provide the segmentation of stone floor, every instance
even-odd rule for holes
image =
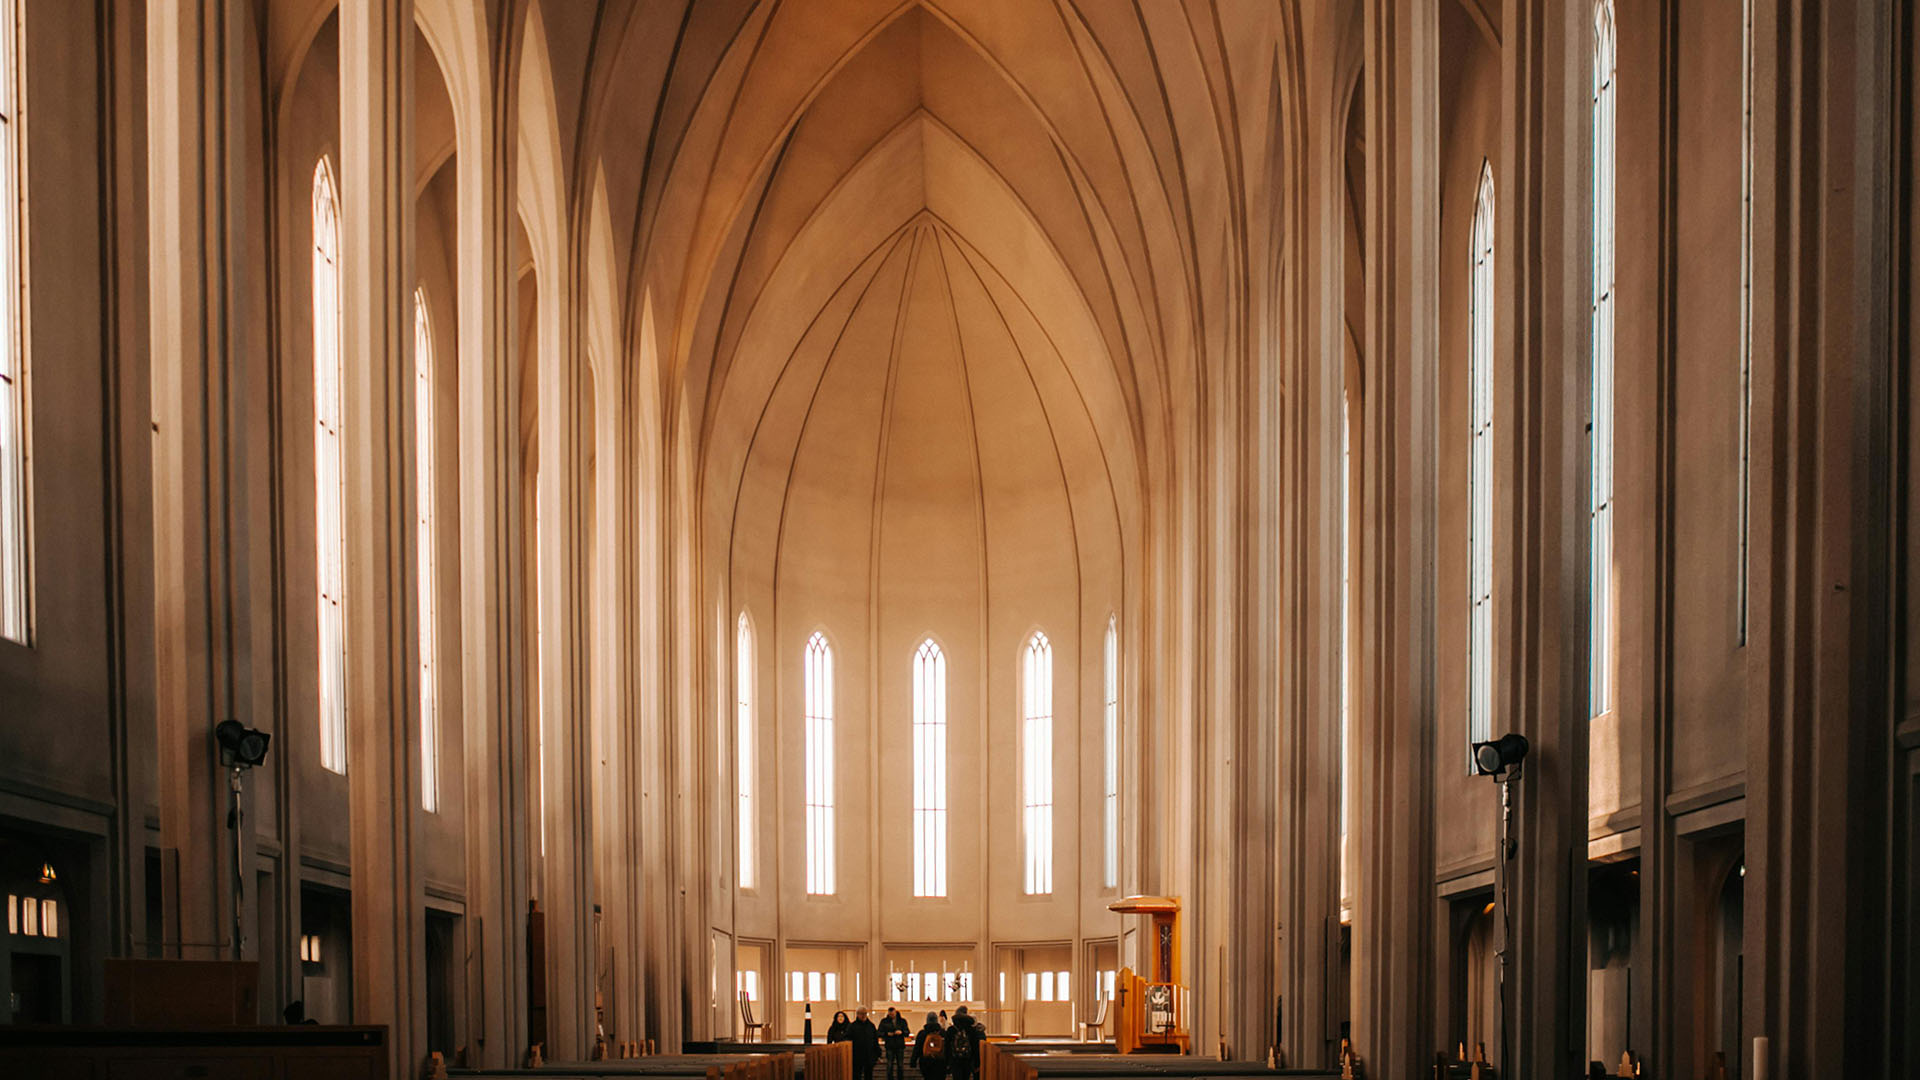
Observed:
[[[1064,1080],[1167,1080],[1281,1076],[1326,1077],[1338,1074],[1307,1070],[1270,1070],[1254,1062],[1223,1062],[1207,1058],[1160,1055],[1121,1056],[1117,1054],[1039,1050],[1028,1055],[1044,1077],[1060,1076]],[[734,1053],[663,1055],[629,1060],[548,1066],[538,1070],[449,1069],[450,1077],[519,1077],[538,1076],[545,1080],[596,1080],[615,1077],[704,1077],[708,1065],[733,1063],[746,1055]],[[773,1052],[793,1048],[774,1042],[766,1045]],[[920,1080],[917,1072],[909,1070],[909,1080]],[[885,1076],[883,1068],[876,1070],[876,1080]]]

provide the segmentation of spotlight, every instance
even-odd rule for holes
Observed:
[[[246,727],[236,720],[226,720],[216,726],[215,735],[220,747],[222,765],[230,767],[256,767],[263,764],[270,739],[269,733]]]
[[[1510,768],[1517,768],[1527,755],[1529,747],[1528,739],[1517,733],[1509,733],[1494,741],[1482,742],[1472,745],[1477,774],[1500,777]]]

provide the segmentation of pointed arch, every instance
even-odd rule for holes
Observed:
[[[755,802],[757,736],[754,633],[752,623],[746,611],[742,610],[737,617],[735,632],[736,762],[736,799],[738,842],[738,883],[740,888],[749,890],[757,887],[757,862]]]
[[[832,895],[836,892],[834,662],[832,647],[823,631],[815,631],[806,642],[803,665],[805,766],[806,892],[810,895]]]
[[[342,391],[340,243],[338,190],[329,160],[323,155],[315,165],[312,186],[312,231],[313,353],[315,437],[315,529],[317,569],[318,708],[322,767],[337,773],[346,772],[346,644],[343,600],[345,575],[343,397]]]
[[[429,307],[424,285],[414,291],[414,420],[417,609],[420,745],[422,768],[422,808],[429,813],[440,810],[439,776],[441,740],[439,724],[437,605],[438,594],[435,448],[435,354]]]
[[[1493,458],[1494,416],[1493,412],[1495,209],[1494,181],[1490,163],[1484,163],[1475,200],[1471,234],[1469,389],[1470,408],[1469,529],[1469,612],[1467,705],[1468,769],[1473,769],[1469,744],[1491,738],[1492,646],[1492,560],[1494,509]]]
[[[1612,709],[1613,606],[1614,518],[1613,477],[1614,441],[1614,331],[1616,146],[1617,142],[1616,44],[1613,0],[1596,0],[1594,7],[1595,31],[1594,84],[1592,100],[1593,178],[1592,241],[1593,257],[1591,432],[1590,711],[1596,718]]]
[[[947,893],[947,835],[948,811],[947,740],[947,666],[944,652],[931,636],[920,642],[913,659],[914,897],[945,897]]]
[[[1053,749],[1053,669],[1052,646],[1045,633],[1037,630],[1028,638],[1023,654],[1022,766],[1023,770],[1023,829],[1025,844],[1024,892],[1028,895],[1050,895],[1053,891],[1054,864]]]

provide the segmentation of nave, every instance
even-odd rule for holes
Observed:
[[[1920,622],[1913,353],[1920,294],[1920,19],[1896,0],[0,0],[0,1073],[65,1075],[108,1052],[215,1071],[247,1053],[395,1077],[459,1071],[666,1075],[824,1044],[836,1011],[970,1012],[996,1059],[1077,1080],[1298,1070],[1330,1075],[1555,1077],[1907,1076],[1920,1066]]]

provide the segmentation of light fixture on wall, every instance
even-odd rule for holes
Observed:
[[[1505,780],[1508,769],[1516,770],[1513,779],[1518,777],[1519,767],[1526,757],[1529,749],[1529,743],[1525,736],[1517,733],[1509,733],[1496,740],[1474,743],[1472,749],[1477,773]]]
[[[1501,820],[1499,834],[1499,856],[1495,866],[1498,893],[1497,908],[1503,923],[1499,947],[1496,951],[1498,986],[1496,1000],[1499,1012],[1497,1027],[1502,1069],[1509,1058],[1506,988],[1506,972],[1511,934],[1511,909],[1509,891],[1510,870],[1508,864],[1516,855],[1519,846],[1513,836],[1513,783],[1523,775],[1523,765],[1531,746],[1524,735],[1510,732],[1497,739],[1473,744],[1472,752],[1476,773],[1494,778],[1501,788]]]
[[[230,719],[219,723],[214,732],[220,749],[222,765],[235,769],[257,767],[263,764],[271,737],[269,733],[246,727],[238,721]]]
[[[242,830],[242,776],[245,771],[263,765],[270,741],[270,734],[248,727],[233,718],[218,723],[213,732],[221,763],[229,772],[229,808],[227,823],[231,838],[233,904],[231,934],[234,960],[240,960],[243,954],[242,913],[244,909],[244,887]]]
[[[43,862],[38,882],[43,885],[47,885],[54,884],[57,880],[57,875],[55,869],[51,866],[50,862]]]

